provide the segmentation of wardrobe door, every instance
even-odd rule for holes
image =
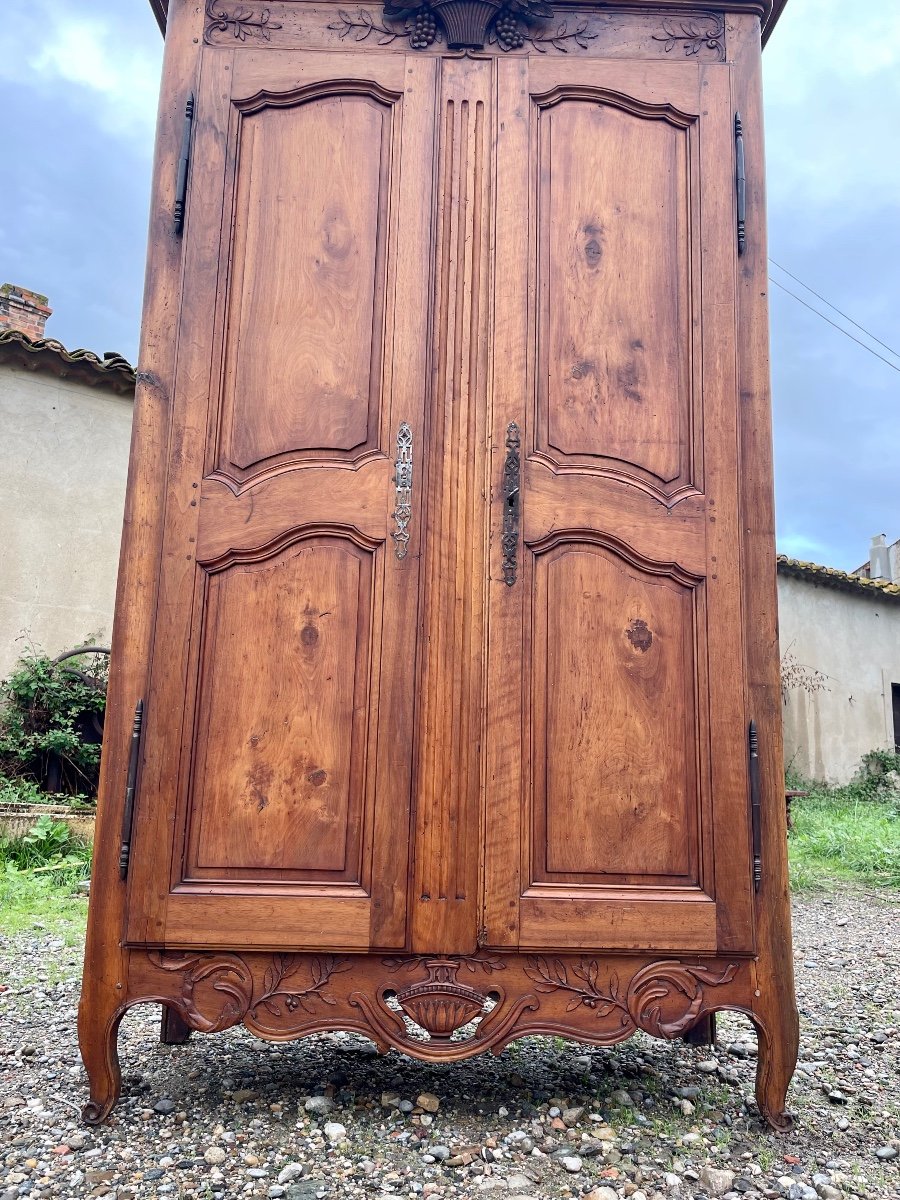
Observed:
[[[402,946],[405,940],[418,577],[428,254],[408,254],[431,235],[422,195],[430,186],[435,60],[399,56],[208,48],[202,58],[184,239],[184,272],[160,584],[131,869],[128,938],[149,944],[347,949]]]
[[[498,223],[493,437],[487,762],[486,942],[501,947],[667,949],[702,952],[752,949],[753,935],[740,583],[737,432],[733,119],[728,66],[549,59],[501,64],[497,193],[508,201]]]

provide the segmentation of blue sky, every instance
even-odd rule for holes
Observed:
[[[6,0],[0,32],[0,90],[6,117],[0,133],[4,178],[0,218],[0,279],[45,292],[55,310],[46,331],[69,346],[116,351],[136,359],[143,278],[149,181],[162,42],[147,0]],[[900,350],[900,198],[900,7],[895,0],[873,0],[849,10],[845,0],[790,0],[765,53],[770,256],[886,342]],[[848,569],[865,560],[871,534],[900,538],[900,376],[775,287],[771,289],[773,398],[775,415],[778,546],[785,553]],[[773,276],[840,323],[840,318],[773,266]]]

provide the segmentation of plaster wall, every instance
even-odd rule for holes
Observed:
[[[133,398],[40,372],[0,363],[0,653],[0,678],[5,677],[29,642],[53,657],[92,634],[108,645],[111,632],[133,408]]]
[[[810,695],[802,689],[792,689],[783,708],[786,765],[792,765],[809,778],[840,784],[848,782],[858,770],[862,756],[876,748],[894,748],[891,683],[900,684],[900,601],[882,600],[821,586],[810,581],[778,575],[780,646],[782,658],[789,652],[801,663],[827,675],[827,690]]]

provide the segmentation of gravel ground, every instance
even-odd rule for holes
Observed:
[[[492,1194],[512,1200],[588,1197],[593,1200],[729,1197],[829,1200],[855,1196],[900,1199],[900,896],[847,890],[795,900],[795,942],[801,1024],[801,1055],[789,1102],[798,1119],[794,1133],[784,1139],[762,1131],[752,1105],[755,1039],[747,1020],[721,1015],[716,1050],[659,1042],[641,1035],[611,1050],[591,1050],[555,1039],[526,1038],[500,1055],[435,1067],[376,1052],[358,1035],[323,1035],[276,1047],[241,1031],[195,1036],[186,1047],[160,1047],[156,1006],[139,1007],[127,1016],[119,1036],[126,1088],[110,1123],[97,1131],[81,1126],[77,1113],[87,1093],[74,1031],[81,955],[47,930],[0,943],[0,971],[8,990],[0,995],[0,1197],[283,1197],[287,1200],[389,1196],[467,1199]]]

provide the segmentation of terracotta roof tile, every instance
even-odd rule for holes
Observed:
[[[33,339],[16,329],[0,330],[0,362],[6,362],[32,369],[45,369],[61,377],[72,378],[89,385],[107,387],[120,394],[133,394],[135,385],[135,370],[125,358],[115,353],[106,353],[102,358],[90,351],[83,349],[68,350],[59,342],[53,339]]]
[[[777,555],[777,572],[785,576],[803,579],[818,585],[868,596],[877,599],[900,600],[900,584],[884,580],[873,580],[819,564],[800,561],[783,555]]]

